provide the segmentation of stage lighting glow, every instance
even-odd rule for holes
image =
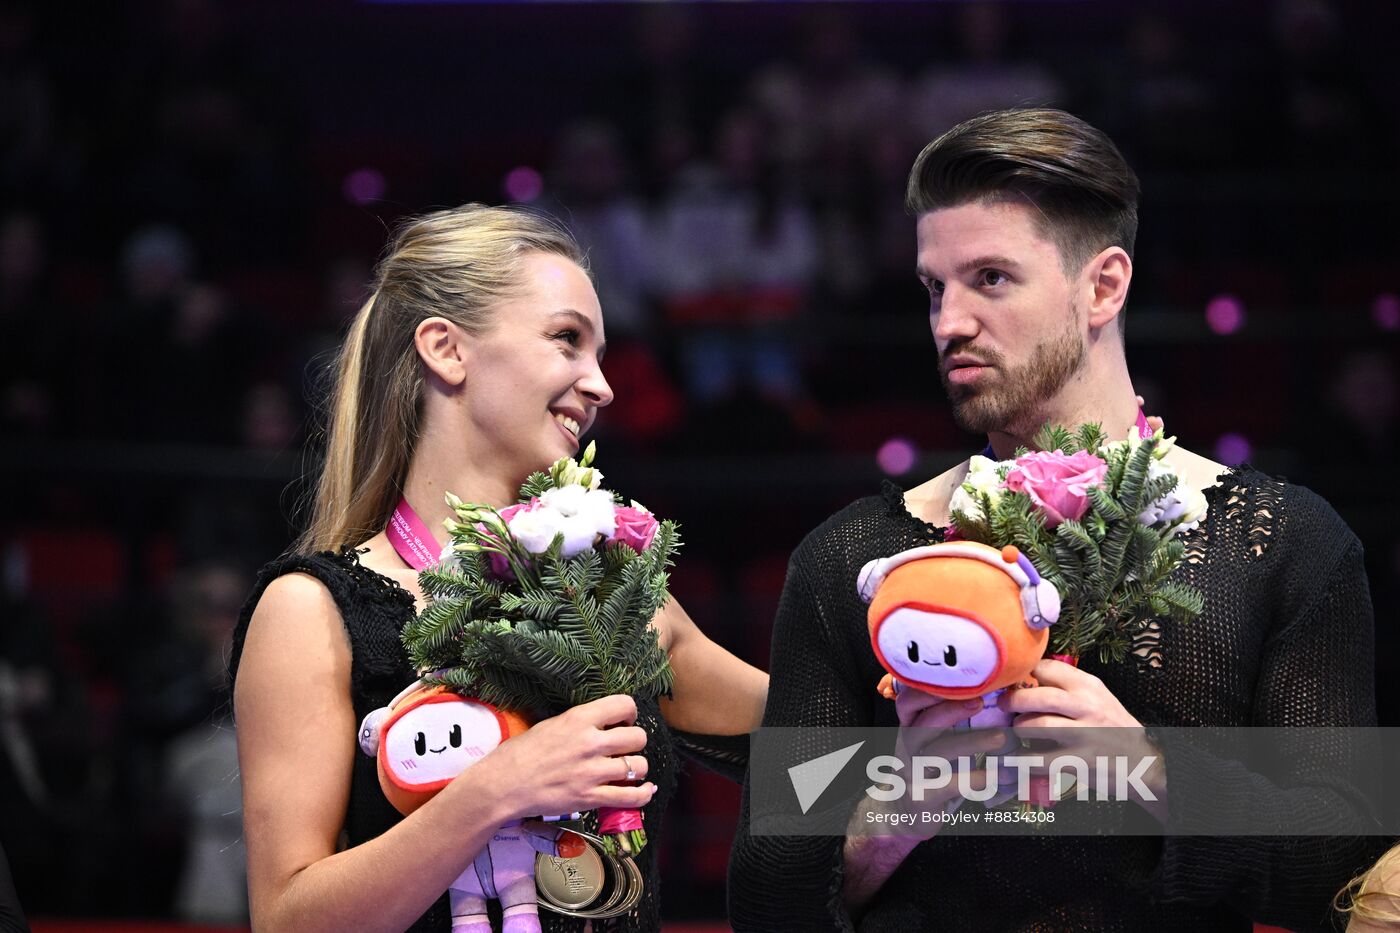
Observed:
[[[1215,456],[1218,461],[1228,466],[1236,466],[1250,459],[1253,453],[1251,444],[1247,438],[1241,434],[1235,433],[1226,433],[1218,439],[1215,448]]]
[[[913,442],[906,438],[898,437],[887,440],[879,449],[876,456],[877,464],[887,475],[898,476],[908,472],[914,465],[917,459],[917,449]]]
[[[386,190],[386,181],[384,175],[377,169],[366,167],[347,173],[343,183],[343,194],[350,203],[363,206],[383,198]]]
[[[1400,330],[1400,297],[1394,293],[1382,293],[1376,297],[1372,307],[1372,313],[1373,319],[1377,326],[1383,330],[1392,331]]]
[[[1237,298],[1228,294],[1222,294],[1210,300],[1206,307],[1205,315],[1208,327],[1216,334],[1227,335],[1237,332],[1244,324],[1245,313],[1243,303]]]
[[[520,166],[508,172],[503,181],[503,190],[509,199],[516,202],[527,202],[534,201],[543,191],[543,179],[538,171],[528,166]]]

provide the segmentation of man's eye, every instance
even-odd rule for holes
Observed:
[[[943,294],[945,286],[943,282],[935,280],[931,280],[927,286],[928,290],[931,295],[940,296]]]
[[[991,286],[1002,284],[1006,281],[1006,276],[998,270],[990,269],[982,271],[982,281],[984,285]]]
[[[459,724],[454,724],[449,735],[449,741],[452,747],[457,748],[461,747],[462,743],[462,726]]]
[[[417,732],[415,739],[414,746],[417,755],[422,756],[426,754],[427,747],[426,742],[426,735],[422,732]]]

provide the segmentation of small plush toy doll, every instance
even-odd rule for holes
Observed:
[[[459,774],[507,739],[530,728],[523,717],[440,687],[417,683],[404,690],[387,706],[366,715],[359,732],[361,750],[377,759],[378,780],[386,796],[397,810],[406,815],[425,803]],[[503,912],[503,933],[540,933],[534,870],[536,852],[563,857],[579,856],[587,845],[578,835],[542,824],[515,822],[499,828],[483,852],[449,888],[453,933],[492,933],[486,910],[486,898],[498,898]]]
[[[891,700],[906,686],[949,700],[983,699],[983,709],[968,719],[971,728],[992,728],[1009,726],[1009,718],[995,703],[1005,688],[1037,685],[1030,672],[1042,657],[1048,640],[1048,627],[1059,618],[1059,593],[1015,547],[995,548],[975,542],[952,542],[916,548],[866,563],[858,578],[858,594],[869,604],[868,623],[874,654],[888,672],[876,688]]]

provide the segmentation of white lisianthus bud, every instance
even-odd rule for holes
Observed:
[[[475,520],[480,522],[500,535],[506,533],[506,524],[497,511],[493,509],[484,509],[478,513]]]
[[[1164,437],[1160,428],[1156,435],[1158,442],[1153,454],[1159,460],[1164,459],[1167,455],[1174,447],[1177,439],[1176,436]]]
[[[454,510],[460,509],[464,504],[462,500],[451,492],[445,492],[444,497],[448,506]]]
[[[653,514],[652,512],[636,500],[630,500],[630,506],[638,511],[649,515]]]
[[[561,458],[552,465],[549,474],[556,486],[561,486],[573,482],[569,478],[577,469],[577,464],[570,458]]]
[[[457,552],[466,553],[472,553],[479,552],[481,549],[479,545],[469,542],[463,542],[452,545],[452,549]]]
[[[596,441],[591,441],[582,455],[581,464],[586,467],[592,463],[596,453]]]

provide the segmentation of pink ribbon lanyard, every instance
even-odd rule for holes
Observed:
[[[433,535],[405,498],[401,498],[392,515],[386,529],[386,533],[392,546],[402,559],[413,569],[421,571],[437,564],[439,555]]]
[[[1148,425],[1147,418],[1143,410],[1139,408],[1137,415],[1136,425],[1141,438],[1146,438],[1150,437],[1155,433],[1152,428]]]

